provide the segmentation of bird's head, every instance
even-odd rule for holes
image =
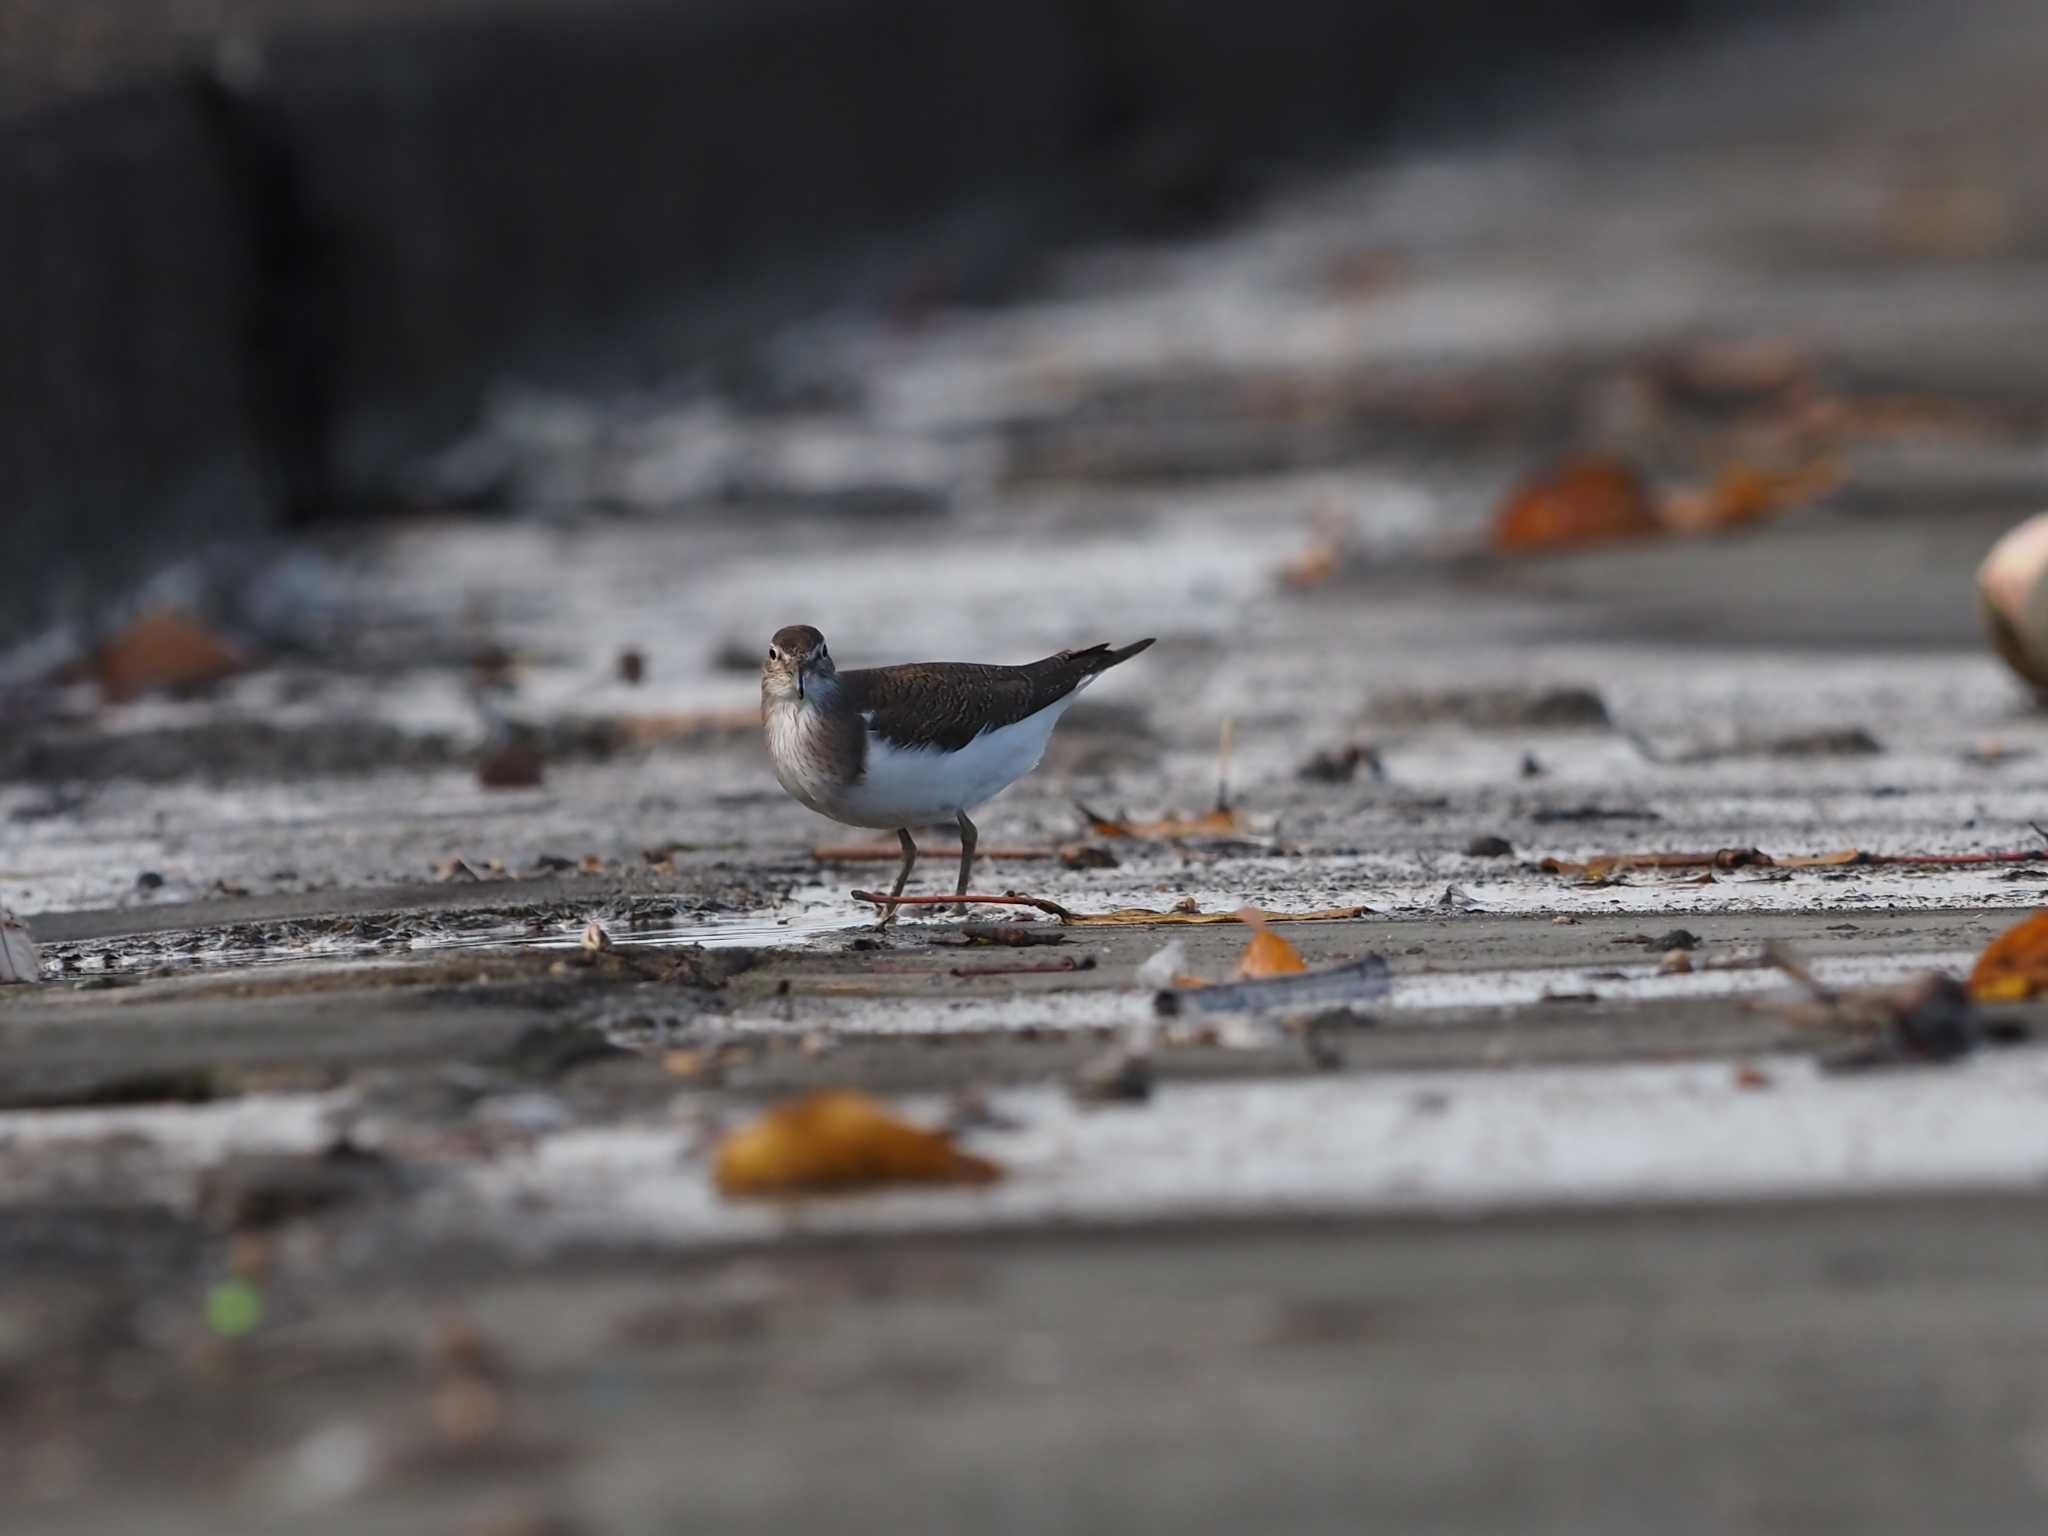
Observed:
[[[789,625],[777,631],[770,642],[762,673],[764,693],[771,698],[804,699],[819,681],[834,678],[836,670],[821,632],[809,625]]]

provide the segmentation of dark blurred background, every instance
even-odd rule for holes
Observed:
[[[0,640],[19,639],[218,539],[403,508],[406,465],[469,427],[494,379],[641,385],[714,363],[769,324],[849,296],[956,305],[1002,294],[1052,242],[1083,234],[1167,235],[1212,221],[1263,174],[1435,122],[1470,134],[1503,104],[1542,87],[1544,67],[1659,30],[1724,23],[1741,7],[1698,0],[1266,0],[1012,0],[968,6],[923,0],[0,0],[0,483],[7,487],[8,558],[0,568]]]

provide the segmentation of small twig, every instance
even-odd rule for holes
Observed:
[[[1001,895],[937,895],[889,896],[879,892],[855,890],[851,894],[853,898],[880,906],[982,904],[1024,906],[1045,912],[1064,921],[1072,919],[1074,915],[1071,911],[1049,900],[1012,893]]]
[[[1064,956],[1049,961],[955,966],[950,974],[955,977],[963,978],[1071,972],[1092,970],[1096,963],[1094,955]]]

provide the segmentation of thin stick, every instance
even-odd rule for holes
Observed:
[[[890,897],[879,892],[856,890],[850,893],[854,898],[881,906],[979,904],[1027,906],[1064,920],[1071,920],[1074,915],[1071,911],[1049,900],[1012,893],[1003,895],[919,895]]]
[[[960,978],[1005,976],[1012,975],[1075,972],[1094,968],[1094,956],[1064,956],[1052,961],[954,966],[950,975]]]

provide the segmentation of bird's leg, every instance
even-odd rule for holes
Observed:
[[[977,829],[963,810],[956,812],[962,846],[956,895],[965,896],[968,890],[969,878],[977,841]],[[969,910],[968,904],[962,902],[956,910],[964,915]]]
[[[903,851],[903,861],[891,893],[891,901],[878,924],[878,928],[887,927],[896,921],[900,909],[894,899],[901,896],[918,856],[918,850],[907,828],[900,828],[898,834]]]

